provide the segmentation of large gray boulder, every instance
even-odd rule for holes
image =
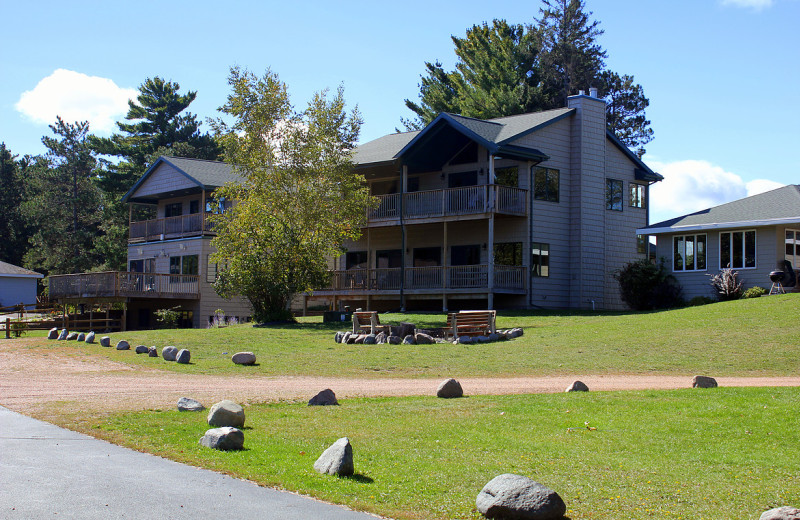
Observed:
[[[419,344],[433,344],[435,343],[435,339],[431,336],[429,334],[421,333],[416,333],[415,338],[416,343]]]
[[[243,428],[245,421],[245,414],[243,408],[238,404],[229,400],[223,400],[213,405],[210,410],[207,419],[208,425],[220,427],[227,426],[238,428]]]
[[[198,401],[194,399],[186,397],[181,397],[177,403],[177,409],[180,411],[188,411],[197,412],[205,410],[205,407]]]
[[[157,347],[153,346],[148,349],[148,356],[151,357],[158,357]]]
[[[77,335],[76,341],[80,342],[84,342],[86,337],[86,334],[82,332]]]
[[[256,355],[252,352],[238,352],[233,355],[231,359],[234,364],[243,365],[252,365],[256,363]]]
[[[458,398],[463,396],[463,392],[462,388],[460,384],[456,379],[450,378],[450,379],[443,381],[439,386],[437,390],[437,397],[444,398]]]
[[[147,346],[143,345],[139,345],[135,347],[135,353],[138,354],[144,354],[149,353],[149,349]]]
[[[62,329],[57,339],[61,341],[66,340],[69,334],[68,330],[65,328],[63,329]]]
[[[566,505],[559,495],[554,491],[526,477],[513,474],[504,474],[496,477],[486,484],[477,496],[476,505],[478,512],[491,519],[538,520],[559,519],[563,517],[566,511]]]
[[[324,451],[314,464],[314,468],[318,473],[342,476],[354,475],[353,451],[349,439],[344,437],[339,439],[332,445]]]
[[[788,506],[784,506],[768,510],[761,514],[759,520],[800,520],[800,509]]]
[[[330,389],[325,389],[317,394],[309,400],[308,405],[311,406],[322,406],[339,405],[334,392]]]
[[[89,344],[93,344],[96,336],[94,331],[90,331],[86,336],[85,341],[85,343]]]
[[[385,344],[387,341],[388,336],[385,332],[381,331],[376,336],[376,344]]]
[[[59,333],[57,328],[55,327],[49,330],[47,338],[49,340],[55,340],[59,337]]]
[[[588,386],[584,383],[576,379],[564,392],[588,392],[589,390]]]
[[[411,334],[404,336],[402,343],[405,344],[416,344],[415,336]]]
[[[66,338],[67,341],[72,341],[77,340],[78,336],[78,332],[72,332],[68,334]]]
[[[207,430],[204,436],[198,442],[203,446],[219,450],[229,451],[232,450],[239,450],[243,449],[244,435],[242,431],[233,427],[222,427]]]
[[[403,338],[399,336],[395,335],[389,335],[387,339],[387,343],[394,345],[397,345],[402,343],[403,342]]]
[[[367,335],[366,335],[363,341],[363,344],[377,344],[377,336],[374,334],[369,334]]]
[[[121,340],[117,343],[116,348],[118,350],[128,350],[130,349],[130,345],[128,341],[124,340]]]
[[[181,349],[177,354],[175,360],[177,363],[186,364],[190,363],[191,354],[189,349]]]
[[[178,351],[177,347],[171,346],[167,346],[162,349],[162,358],[166,361],[175,361]]]
[[[692,388],[714,388],[718,387],[716,380],[712,377],[698,375],[693,377],[692,384]]]
[[[100,341],[100,345],[103,347],[110,347],[110,343],[111,339],[109,336],[103,336]]]

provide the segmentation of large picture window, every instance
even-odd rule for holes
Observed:
[[[748,230],[746,231],[724,232],[720,234],[720,269],[727,268],[756,268],[756,235],[755,230]]]
[[[549,262],[550,248],[548,243],[537,243],[535,242],[530,245],[532,245],[531,266],[531,276],[536,277],[549,277]]]
[[[800,230],[787,229],[785,232],[785,260],[791,262],[792,268],[797,269],[800,262]]]
[[[534,179],[534,199],[555,202],[559,202],[559,170],[535,166],[533,167]]]
[[[623,211],[623,181],[614,179],[606,179],[606,210]]]
[[[706,266],[707,248],[706,249],[707,235],[686,235],[673,237],[673,271],[682,271],[705,270]]]

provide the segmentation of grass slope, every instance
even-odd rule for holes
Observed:
[[[333,342],[333,334],[344,327],[322,323],[320,318],[301,318],[298,324],[258,328],[242,325],[220,329],[202,329],[139,331],[111,334],[113,340],[126,339],[133,345],[173,345],[191,350],[193,365],[180,365],[116,350],[93,347],[92,353],[101,352],[112,360],[189,373],[251,375],[308,375],[354,377],[423,377],[518,376],[626,373],[683,374],[707,373],[718,376],[791,375],[800,371],[796,316],[800,315],[800,294],[789,294],[650,313],[500,312],[498,327],[524,326],[525,335],[513,341],[475,345],[341,345]],[[444,314],[400,315],[381,315],[383,323],[412,322],[424,327],[444,327]],[[253,351],[261,364],[253,367],[236,367],[230,361],[230,356],[237,351]],[[64,348],[64,343],[41,341],[30,342],[31,348]]]
[[[245,451],[225,453],[200,447],[197,442],[207,428],[204,413],[152,411],[95,418],[66,418],[67,425],[123,445],[272,486],[277,486],[400,519],[481,518],[474,510],[475,497],[485,483],[498,474],[510,472],[526,475],[556,490],[564,498],[571,519],[757,519],[762,511],[779,505],[796,504],[800,493],[800,438],[796,417],[800,388],[721,388],[709,390],[694,390],[472,397],[447,401],[430,397],[345,400],[340,407],[309,407],[302,403],[272,403],[246,407]],[[312,464],[324,449],[341,436],[348,436],[354,446],[356,477],[343,479],[315,474]]]

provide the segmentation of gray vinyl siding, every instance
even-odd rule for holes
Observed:
[[[31,305],[36,304],[38,278],[33,277],[9,276],[0,276],[0,307],[8,307],[22,303],[26,305]]]
[[[170,165],[165,163],[161,163],[156,171],[155,170],[136,191],[132,196],[135,198],[163,194],[189,188],[197,188],[198,185]]]
[[[769,289],[771,284],[768,274],[775,269],[778,261],[782,260],[784,254],[783,247],[784,227],[768,226],[764,227],[730,230],[721,229],[704,232],[697,231],[659,235],[657,239],[657,259],[664,259],[668,272],[674,275],[683,290],[683,295],[687,300],[697,296],[716,297],[710,284],[710,276],[719,273],[720,253],[719,247],[720,243],[719,238],[720,234],[729,231],[743,231],[749,229],[756,229],[756,267],[736,269],[745,290],[751,287],[758,286]],[[678,236],[692,235],[705,234],[707,238],[707,269],[703,271],[674,271],[673,256],[673,237]]]

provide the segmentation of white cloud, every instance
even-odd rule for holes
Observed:
[[[721,0],[721,4],[724,6],[732,6],[736,7],[749,8],[758,11],[768,8],[772,6],[775,0]]]
[[[31,90],[23,93],[15,106],[16,109],[36,123],[51,124],[55,122],[57,115],[67,122],[89,120],[90,130],[95,133],[111,133],[115,128],[114,124],[119,117],[127,113],[129,99],[135,99],[139,92],[135,89],[128,89],[117,86],[111,79],[87,75],[77,72],[58,68],[51,75],[44,78]]]
[[[664,176],[664,180],[653,185],[650,192],[651,223],[659,222],[667,219],[701,210],[783,186],[783,184],[764,179],[758,179],[746,182],[738,175],[703,160],[688,160],[666,163],[645,160],[650,167]]]

